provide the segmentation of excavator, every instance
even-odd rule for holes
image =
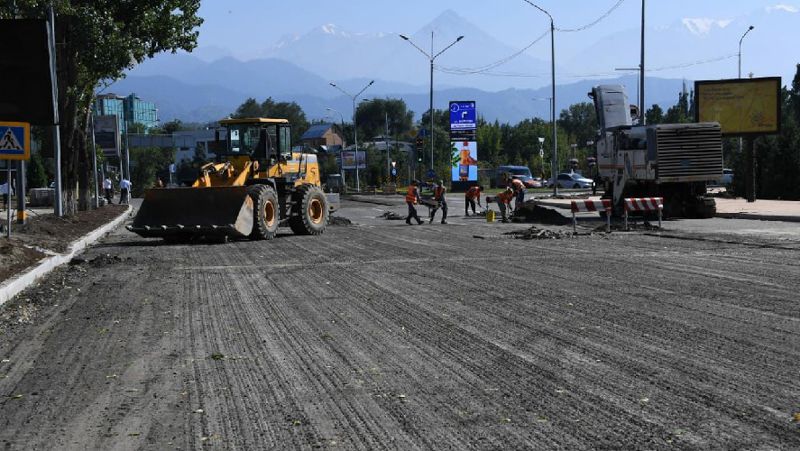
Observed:
[[[146,191],[143,202],[132,224],[127,229],[143,237],[159,237],[169,241],[184,241],[198,238],[227,240],[233,239],[270,240],[274,238],[280,225],[288,225],[296,235],[318,235],[324,233],[330,214],[330,205],[338,204],[338,194],[325,194],[321,188],[320,172],[316,154],[292,151],[291,140],[291,126],[286,119],[257,118],[223,119],[219,124],[226,129],[227,137],[225,148],[218,141],[216,160],[201,167],[197,178],[190,187],[154,188]]]

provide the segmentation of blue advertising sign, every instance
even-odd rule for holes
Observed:
[[[475,130],[477,127],[477,116],[475,102],[473,101],[450,101],[450,126],[451,130]]]

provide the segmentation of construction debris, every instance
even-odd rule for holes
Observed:
[[[567,239],[576,237],[578,235],[570,231],[541,229],[534,226],[528,229],[513,231],[504,233],[504,235],[510,235],[517,239],[534,240]]]
[[[405,219],[405,217],[401,215],[394,212],[388,211],[387,211],[377,217],[389,220],[401,220]]]
[[[352,221],[347,218],[338,216],[330,216],[329,221],[329,225],[332,226],[347,226],[352,225]]]
[[[553,225],[567,225],[571,223],[571,219],[564,216],[555,210],[539,206],[532,201],[528,201],[516,212],[513,214],[512,221],[514,222],[537,223]]]

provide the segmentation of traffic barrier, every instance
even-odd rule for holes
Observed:
[[[629,212],[651,212],[658,211],[659,228],[661,228],[662,222],[663,198],[659,197],[655,197],[651,198],[624,198],[624,211],[625,229],[628,230],[628,220]]]
[[[577,225],[576,212],[594,212],[605,211],[607,220],[606,229],[607,233],[611,231],[612,203],[610,199],[603,199],[599,200],[573,200],[571,203],[571,207],[573,223],[573,231],[577,234]]]

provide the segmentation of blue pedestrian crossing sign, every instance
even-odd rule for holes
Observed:
[[[19,122],[0,122],[0,160],[30,160],[30,124]]]

